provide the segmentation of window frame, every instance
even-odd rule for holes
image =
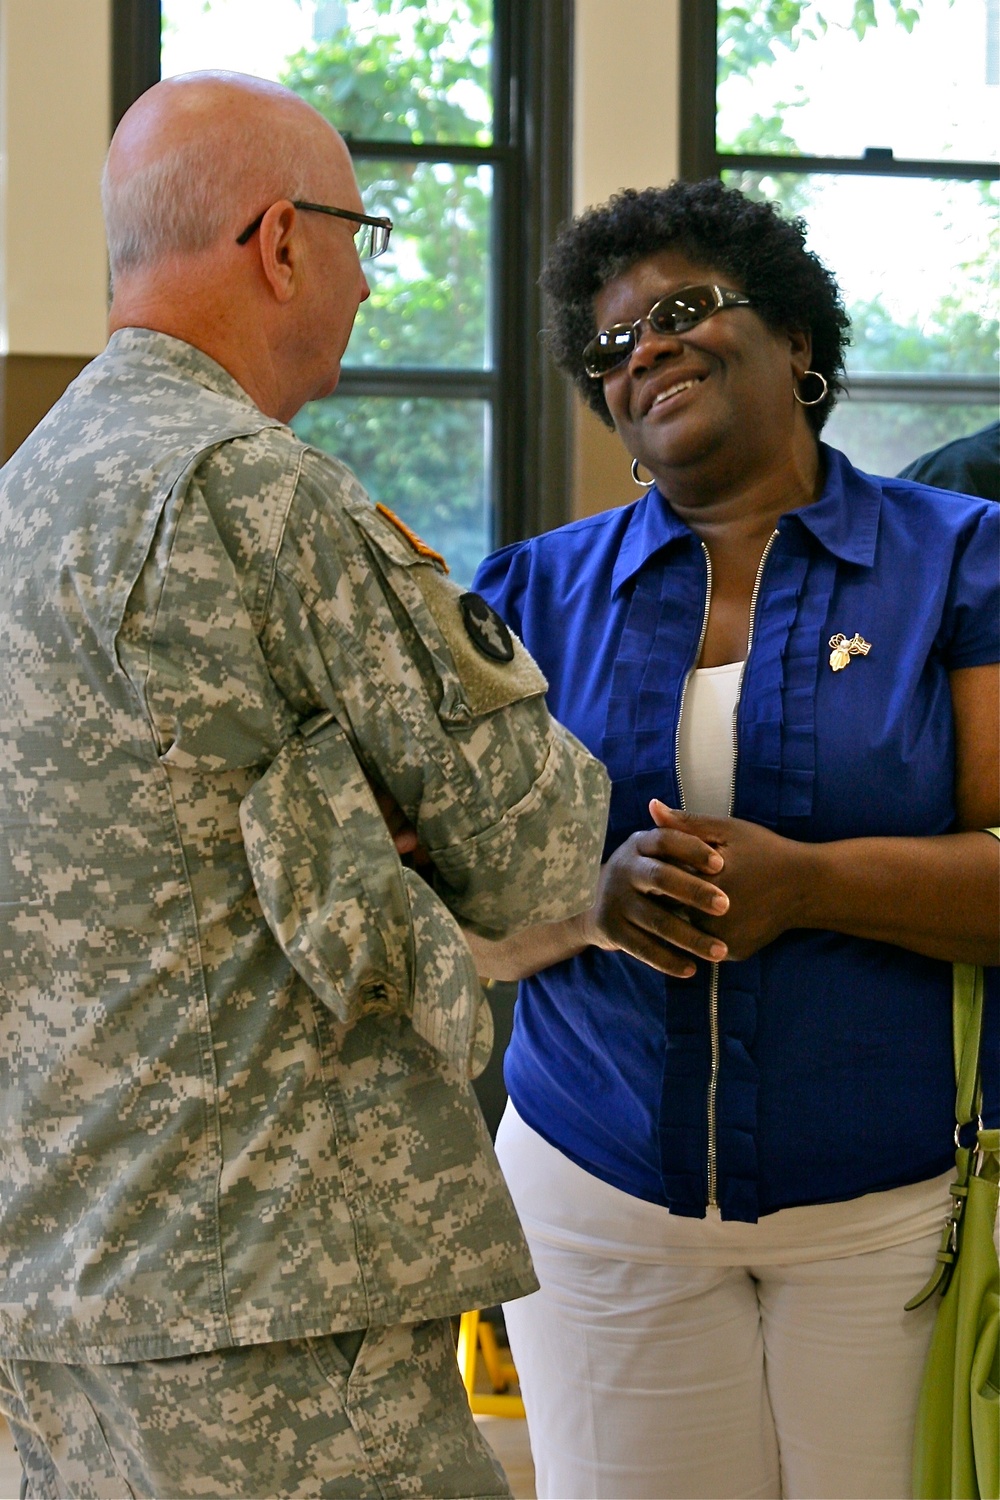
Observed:
[[[897,159],[890,149],[868,147],[861,157],[812,156],[803,154],[719,152],[716,133],[718,3],[706,4],[701,0],[681,0],[680,177],[689,182],[722,175],[726,171],[739,169],[770,172],[928,178],[953,181],[1000,180],[1000,164],[994,162]],[[849,372],[844,381],[845,394],[871,402],[920,400],[926,402],[983,404],[997,397],[997,380],[991,376],[906,375],[900,372]]]
[[[492,369],[398,367],[385,369],[344,365],[335,396],[438,397],[486,401],[491,414],[489,489],[492,500],[492,546],[500,546],[561,524],[571,515],[572,447],[571,392],[543,354],[538,332],[544,318],[538,279],[549,244],[572,208],[573,0],[494,0],[493,82],[494,124],[492,146],[427,144],[346,137],[353,158],[486,164],[493,170],[493,220],[491,242]],[[160,0],[112,0],[112,116],[114,126],[136,97],[160,78]]]

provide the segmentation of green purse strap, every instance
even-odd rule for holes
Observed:
[[[982,968],[969,964],[956,963],[954,967],[953,994],[953,1043],[956,1079],[956,1106],[957,1136],[961,1127],[979,1119],[981,1108],[981,1035],[984,999],[984,977]],[[988,828],[985,832],[1000,840],[1000,828]]]
[[[945,1293],[959,1253],[959,1227],[963,1213],[974,1156],[979,1146],[990,1151],[997,1148],[997,1131],[983,1132],[981,1128],[981,1068],[980,1059],[984,990],[983,968],[971,964],[957,963],[953,967],[953,1043],[956,1079],[956,1179],[949,1187],[953,1207],[945,1221],[934,1270],[926,1285],[905,1304],[905,1311],[918,1307],[937,1291]],[[972,1123],[979,1125],[976,1141],[968,1140]],[[983,830],[1000,840],[1000,828]]]

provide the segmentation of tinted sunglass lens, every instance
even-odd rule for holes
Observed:
[[[601,331],[583,350],[583,361],[586,372],[593,377],[604,375],[627,360],[635,346],[635,331],[631,325],[620,324]]]
[[[682,333],[697,325],[716,309],[716,301],[711,287],[687,289],[682,294],[665,297],[652,308],[649,315],[649,324],[658,333]]]
[[[682,289],[659,300],[651,309],[646,319],[640,319],[636,325],[618,324],[601,331],[583,350],[583,362],[586,373],[593,378],[600,378],[620,366],[628,360],[636,346],[637,329],[645,322],[657,334],[682,334],[699,324],[721,308],[752,305],[750,299],[731,290],[706,285]]]

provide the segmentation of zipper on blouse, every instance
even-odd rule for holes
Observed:
[[[716,1100],[720,1060],[719,1021],[719,963],[713,963],[710,982],[709,1007],[711,1062],[707,1101],[708,1145],[707,1149],[708,1207],[717,1208],[717,1159]],[[747,647],[738,683],[732,718],[733,758],[729,797],[728,816],[733,814],[738,749],[737,734],[737,720],[743,683],[753,641],[756,607],[765,568],[772,547],[779,534],[776,528],[768,540],[760,560],[750,602],[750,608]]]
[[[690,678],[700,658],[707,630],[712,590],[712,566],[709,552],[705,542],[700,542],[706,565],[706,595],[700,634],[696,651],[692,663],[685,676],[682,689],[675,736],[675,770],[680,810],[685,811],[686,807],[680,769],[680,729],[686,695]]]

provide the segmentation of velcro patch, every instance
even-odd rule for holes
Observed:
[[[463,696],[474,717],[481,717],[521,700],[544,694],[548,685],[539,668],[518,639],[503,626],[512,647],[512,659],[497,659],[487,655],[472,641],[460,602],[458,590],[431,567],[416,566],[410,572],[450,651]]]

